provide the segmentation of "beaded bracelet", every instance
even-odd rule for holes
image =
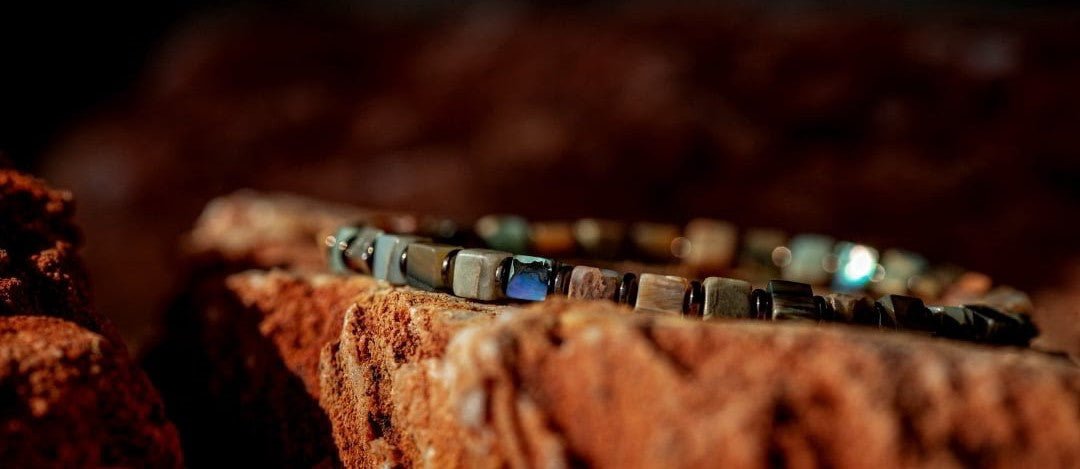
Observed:
[[[833,321],[874,326],[883,329],[903,330],[956,339],[1008,345],[1027,345],[1037,332],[1028,315],[1016,304],[945,306],[926,306],[920,298],[889,293],[875,302],[864,296],[836,292],[816,296],[809,284],[787,280],[769,280],[765,289],[755,289],[745,280],[713,276],[700,281],[672,275],[623,273],[597,267],[560,263],[553,259],[498,250],[437,243],[426,237],[406,234],[391,234],[370,225],[341,227],[325,240],[330,268],[337,273],[357,273],[370,275],[396,285],[407,285],[425,290],[448,292],[460,297],[483,301],[505,300],[541,301],[551,293],[581,299],[605,299],[629,305],[638,311],[703,318],[741,318],[745,319]]]

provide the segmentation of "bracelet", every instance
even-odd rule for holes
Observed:
[[[330,269],[336,273],[359,273],[382,279],[393,285],[407,285],[424,290],[449,292],[456,296],[481,301],[513,300],[540,301],[553,294],[582,299],[605,299],[628,305],[639,311],[710,319],[719,318],[830,321],[873,326],[883,329],[903,330],[956,339],[1007,345],[1027,345],[1037,332],[1022,302],[1005,299],[988,304],[953,306],[926,306],[921,298],[888,293],[877,300],[850,293],[870,279],[866,271],[879,269],[874,248],[852,243],[843,243],[837,266],[853,275],[838,275],[832,284],[845,291],[815,296],[811,284],[785,279],[768,280],[765,289],[753,289],[749,281],[712,275],[699,281],[673,275],[624,273],[605,268],[559,262],[552,258],[521,254],[531,246],[546,254],[556,244],[566,253],[572,252],[564,234],[560,243],[528,243],[523,240],[543,238],[532,235],[515,221],[516,227],[492,230],[490,217],[478,221],[476,233],[449,229],[428,230],[431,237],[412,234],[392,234],[371,225],[346,225],[325,239]],[[661,237],[652,232],[651,239],[670,240],[669,247],[691,244],[693,250],[708,253],[731,251],[733,235],[716,236],[717,231],[702,230],[699,220],[697,233],[690,229],[684,239],[667,227]],[[577,239],[584,252],[609,258],[623,251],[613,229],[582,233]],[[487,247],[473,248],[436,242],[432,238],[460,241],[480,238]],[[824,237],[816,236],[814,252],[823,253]],[[672,248],[673,257],[694,258]],[[697,256],[711,259],[715,267],[720,256]],[[784,247],[792,258],[798,251]],[[491,247],[511,247],[516,253]],[[718,247],[708,239],[725,244]],[[805,251],[793,241],[792,247]],[[711,225],[731,232],[721,225]]]

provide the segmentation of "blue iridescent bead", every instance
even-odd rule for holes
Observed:
[[[510,298],[533,301],[540,301],[545,299],[548,293],[550,281],[554,271],[554,262],[549,259],[531,256],[517,255],[511,259],[506,277],[505,295]]]

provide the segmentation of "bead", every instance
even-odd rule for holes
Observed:
[[[354,272],[371,275],[372,271],[374,252],[374,243],[377,237],[385,233],[383,230],[369,226],[364,226],[359,229],[357,234],[344,253],[344,261],[349,269]]]
[[[774,252],[783,247],[786,240],[786,234],[777,230],[752,228],[745,231],[742,249],[740,256],[740,266],[749,269],[757,275],[769,276],[778,274],[779,270],[774,262]]]
[[[987,275],[975,272],[965,272],[954,279],[952,284],[948,286],[940,301],[951,304],[964,303],[970,303],[976,301],[989,292],[992,285],[992,279]]]
[[[815,302],[813,293],[810,285],[782,280],[771,280],[766,287],[772,299],[772,311],[771,320],[819,320],[818,306]]]
[[[745,318],[752,317],[750,306],[751,283],[742,280],[718,277],[708,277],[703,281],[704,296],[703,319],[730,318]]]
[[[837,262],[836,269],[832,284],[832,290],[839,292],[850,292],[862,290],[874,277],[878,270],[878,251],[868,246],[849,242],[842,242],[837,244],[835,251]]]
[[[505,291],[506,297],[514,299],[533,301],[540,301],[546,298],[554,273],[554,261],[545,258],[522,255],[512,256],[506,276]]]
[[[412,242],[427,240],[418,236],[384,234],[377,237],[374,242],[374,259],[372,263],[372,276],[384,280],[394,285],[403,285],[407,283],[403,256],[407,258],[406,249]]]
[[[624,224],[615,221],[592,219],[582,219],[575,222],[572,228],[577,244],[586,256],[593,258],[612,259],[617,257],[622,248],[626,229]]]
[[[696,269],[713,272],[727,268],[732,264],[735,253],[737,231],[734,225],[722,221],[707,219],[694,219],[688,223],[685,233],[688,245],[684,261]]]
[[[576,244],[571,224],[563,222],[540,222],[530,224],[530,239],[533,254],[555,257],[566,257],[574,254]]]
[[[884,314],[880,319],[881,326],[919,332],[932,333],[938,329],[939,321],[925,305],[921,299],[902,295],[886,295],[876,302]]]
[[[644,273],[638,277],[637,296],[634,306],[635,310],[671,314],[682,314],[685,296],[691,283],[683,277]]]
[[[876,317],[874,302],[868,297],[861,295],[856,295],[840,293],[831,293],[824,296],[826,302],[834,314],[834,320],[842,322],[853,323],[869,323],[872,319]]]
[[[617,293],[616,301],[622,304],[633,305],[636,300],[638,283],[637,275],[633,273],[625,273],[620,281]]]
[[[475,230],[488,247],[494,250],[500,250],[518,254],[526,252],[528,248],[529,230],[527,221],[523,218],[515,216],[491,215],[480,218],[476,223]]]
[[[766,320],[771,319],[772,313],[772,298],[770,294],[764,290],[760,289],[754,289],[751,293],[750,303],[753,316],[756,319]]]
[[[1033,310],[1033,305],[1028,295],[1020,291],[1010,287],[997,287],[988,294],[979,299],[978,304],[984,304],[990,306],[1007,313],[1020,314],[1031,314]]]
[[[680,232],[676,225],[643,222],[632,225],[630,238],[636,253],[648,260],[667,261],[673,259],[673,244],[679,236]]]
[[[572,273],[576,267],[568,264],[561,264],[557,266],[554,281],[553,293],[558,294],[567,295],[568,297]]]
[[[501,267],[512,255],[506,252],[486,249],[462,249],[455,258],[452,276],[452,289],[455,296],[485,301],[490,301],[502,298],[503,294],[500,275]]]
[[[326,240],[328,266],[333,273],[342,274],[349,273],[350,271],[344,255],[346,250],[354,241],[360,230],[359,228],[352,226],[343,226],[338,229],[335,234],[327,237]]]
[[[1037,330],[1027,315],[1021,314],[1009,314],[985,305],[965,305],[964,308],[972,313],[972,330],[975,341],[1005,345],[1026,346],[1037,334]]]
[[[910,289],[909,285],[912,280],[924,272],[927,266],[926,258],[910,252],[894,249],[889,249],[882,254],[881,265],[884,272],[883,278],[879,282],[874,282],[871,286],[874,292],[882,295],[891,294],[907,294]]]
[[[614,299],[619,284],[620,274],[615,271],[586,266],[578,266],[573,268],[569,280],[567,296],[571,298],[588,299]]]
[[[704,300],[704,288],[702,282],[695,280],[691,281],[684,302],[683,309],[684,315],[697,318],[701,318],[703,314]]]
[[[792,281],[816,285],[824,284],[828,280],[829,274],[825,269],[825,261],[832,252],[835,240],[828,236],[813,234],[802,234],[792,238],[789,244],[790,254],[790,261],[782,269],[784,279]]]
[[[927,308],[935,318],[938,325],[936,331],[936,335],[949,338],[961,340],[974,340],[973,325],[974,320],[972,311],[960,306],[931,306]]]
[[[408,245],[407,249],[406,278],[408,284],[414,287],[427,290],[445,290],[451,288],[451,279],[449,275],[452,271],[452,264],[457,252],[464,248],[458,246],[421,242],[415,242]]]

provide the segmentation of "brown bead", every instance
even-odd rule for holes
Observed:
[[[634,304],[635,310],[669,314],[682,314],[687,291],[690,287],[690,281],[682,277],[644,273],[638,277],[637,298]]]
[[[567,296],[571,298],[590,299],[612,299],[615,295],[621,275],[614,271],[586,266],[578,266],[573,268],[570,278]]]

